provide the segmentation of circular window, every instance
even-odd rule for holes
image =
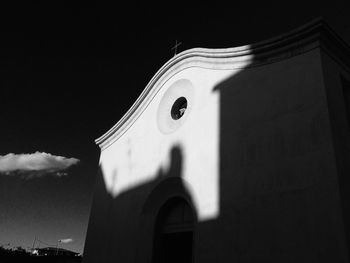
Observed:
[[[185,97],[179,97],[174,103],[171,109],[171,117],[175,120],[177,120],[181,118],[184,114],[187,108],[187,101]]]
[[[189,116],[193,108],[194,102],[194,87],[191,81],[184,79],[179,79],[173,83],[167,88],[162,97],[159,104],[157,114],[157,121],[158,127],[162,133],[167,134],[172,133],[184,124]]]

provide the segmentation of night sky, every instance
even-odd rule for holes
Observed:
[[[55,247],[59,239],[73,239],[68,243],[60,243],[59,246],[79,252],[83,252],[96,171],[98,166],[99,149],[93,141],[109,129],[125,114],[153,76],[173,55],[171,48],[177,40],[183,42],[178,51],[196,47],[220,48],[244,45],[267,39],[295,28],[321,15],[325,16],[333,27],[346,38],[350,40],[349,8],[343,2],[329,1],[323,4],[315,0],[316,5],[305,5],[304,1],[282,1],[272,4],[262,1],[255,3],[251,1],[223,3],[214,0],[210,5],[203,2],[199,4],[182,3],[178,1],[164,2],[160,6],[150,3],[139,5],[135,2],[121,5],[118,1],[105,2],[101,1],[91,2],[36,1],[36,3],[16,3],[0,6],[0,63],[1,67],[0,110],[0,162],[11,157],[14,161],[9,165],[19,165],[18,156],[23,162],[36,153],[39,159],[33,159],[30,168],[19,168],[15,170],[9,166],[0,171],[0,245],[32,247],[35,237]],[[55,161],[58,166],[48,169],[35,166],[35,162],[41,162],[42,157]],[[57,168],[67,161],[71,161],[69,167]],[[53,164],[45,161],[44,166]]]

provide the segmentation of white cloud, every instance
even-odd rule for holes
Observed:
[[[10,153],[6,155],[0,156],[0,173],[8,175],[19,174],[27,178],[38,177],[51,174],[52,175],[61,176],[67,174],[66,170],[70,167],[78,163],[79,159],[60,156],[51,155],[50,153],[40,152],[37,152],[29,154],[18,154]]]
[[[73,242],[73,239],[71,238],[68,238],[64,239],[60,239],[59,242],[64,243],[68,243]]]

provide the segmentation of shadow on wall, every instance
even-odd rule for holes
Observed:
[[[216,239],[213,243],[223,256],[218,256],[219,262],[347,262],[347,251],[344,240],[344,233],[337,180],[337,172],[334,168],[334,161],[326,97],[321,74],[318,70],[320,62],[316,52],[309,52],[283,61],[263,66],[259,65],[259,58],[256,54],[250,67],[224,81],[214,88],[220,95],[220,217],[214,222],[207,223],[209,227],[222,232],[210,235]]]
[[[92,208],[93,212],[90,217],[84,255],[84,262],[111,262],[117,260],[121,262],[161,262],[161,259],[156,260],[152,254],[158,254],[154,247],[155,241],[157,215],[161,208],[170,200],[178,198],[191,208],[193,220],[193,224],[190,229],[179,231],[184,232],[194,231],[197,215],[192,200],[186,185],[181,177],[181,173],[183,160],[181,149],[176,146],[172,148],[170,156],[170,169],[165,173],[160,169],[155,180],[132,189],[121,194],[114,198],[106,191],[96,191]],[[105,184],[103,180],[103,176],[100,169],[96,183],[96,189],[105,189]],[[181,238],[177,240],[189,240],[185,237],[185,239]],[[98,254],[96,251],[95,246],[98,246]],[[168,262],[176,262],[169,259]],[[183,262],[187,262],[181,259],[177,259]],[[173,256],[172,260],[176,260]]]
[[[212,91],[220,94],[220,153],[219,185],[220,215],[215,219],[198,223],[196,209],[193,205],[189,187],[181,175],[183,160],[182,148],[175,146],[171,149],[170,168],[168,172],[159,171],[155,180],[125,192],[114,198],[106,191],[101,170],[97,177],[95,196],[89,223],[83,262],[159,262],[155,235],[160,231],[156,226],[158,213],[166,202],[177,196],[192,209],[193,235],[192,250],[193,262],[345,262],[347,257],[343,242],[342,221],[339,205],[338,189],[329,151],[330,141],[327,110],[322,92],[321,76],[314,69],[314,57],[308,53],[302,57],[262,66],[256,66],[259,61],[255,59],[250,67],[245,69],[217,85]],[[180,253],[181,247],[173,245],[174,249]],[[172,256],[166,262],[172,262]],[[185,239],[174,239],[180,242]]]

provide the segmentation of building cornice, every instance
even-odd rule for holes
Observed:
[[[221,70],[254,67],[283,60],[309,51],[314,49],[319,48],[325,51],[338,61],[348,67],[350,67],[350,48],[325,22],[322,18],[318,18],[290,32],[254,44],[237,47],[220,49],[195,48],[184,51],[176,55],[163,65],[153,77],[136,101],[122,118],[109,130],[103,135],[95,140],[96,144],[103,150],[110,145],[129,129],[147,107],[161,88],[165,81],[175,74],[187,68],[194,67],[200,67]]]

